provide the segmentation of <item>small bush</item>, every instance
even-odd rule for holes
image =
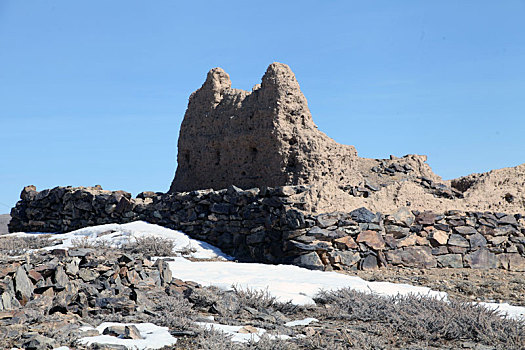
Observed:
[[[123,246],[123,249],[132,253],[142,254],[149,257],[154,256],[171,256],[175,253],[173,251],[175,246],[173,240],[168,239],[159,237],[151,236],[144,237],[137,237],[134,242],[131,242]]]
[[[234,292],[239,299],[241,306],[248,306],[262,312],[267,311],[278,311],[287,314],[295,314],[304,309],[304,307],[299,305],[294,304],[290,301],[284,302],[279,301],[278,299],[270,294],[268,290],[262,290],[244,289],[238,286],[234,285],[232,287]]]
[[[255,341],[251,341],[244,345],[241,349],[262,350],[292,350],[297,349],[297,346],[287,341],[278,338],[272,339],[269,335],[265,333],[260,338],[257,342]]]
[[[238,350],[243,349],[242,345],[231,341],[231,337],[220,331],[213,329],[201,329],[197,337],[188,339],[187,338],[177,342],[175,349],[186,349],[213,350]]]
[[[88,236],[83,236],[83,237],[72,239],[71,243],[73,248],[78,248],[99,249],[109,249],[113,248],[111,244],[108,240],[90,240]]]
[[[46,234],[41,235],[37,235],[29,237],[15,237],[11,236],[5,237],[0,236],[0,255],[12,256],[21,255],[25,254],[28,250],[35,249],[40,249],[47,246],[52,245],[48,239],[50,236]]]
[[[156,314],[152,322],[162,326],[164,326],[181,331],[195,328],[193,321],[194,312],[193,312],[191,303],[181,295],[177,294],[169,296],[164,295],[157,298],[149,298],[154,307],[152,311]]]
[[[190,339],[180,339],[175,349],[187,349],[212,350],[294,350],[299,348],[295,344],[279,339],[272,339],[268,334],[263,334],[257,342],[253,340],[246,343],[233,342],[231,339],[231,335],[226,334],[219,330],[211,329],[202,329],[197,337]]]
[[[271,295],[268,290],[264,290],[244,289],[241,287],[234,285],[232,287],[234,292],[238,297],[240,302],[243,306],[247,306],[259,310],[265,310],[273,307],[278,303],[277,298]]]
[[[384,349],[389,348],[381,337],[375,336],[374,335],[349,329],[345,329],[339,330],[337,329],[330,333],[317,334],[308,337],[302,338],[297,341],[301,348],[302,349],[311,349],[320,350],[329,349],[333,350],[356,349]]]
[[[321,312],[324,317],[349,321],[359,321],[385,328],[382,333],[390,329],[400,336],[409,341],[439,342],[462,339],[498,346],[508,346],[508,348],[519,348],[525,345],[525,322],[501,318],[496,312],[475,304],[453,301],[447,302],[442,300],[414,295],[390,297],[385,297],[359,292],[349,289],[342,289],[335,291],[323,291],[316,297],[316,302],[328,306]]]

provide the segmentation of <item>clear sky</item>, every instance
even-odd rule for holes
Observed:
[[[426,154],[433,170],[445,179],[525,163],[525,0],[425,1],[144,1],[0,0],[0,214],[15,204],[23,185],[34,184],[39,190],[60,185],[86,186],[100,184],[106,189],[123,189],[136,194],[144,190],[167,191],[176,167],[176,145],[179,129],[190,93],[201,86],[209,69],[220,66],[230,74],[234,87],[248,89],[259,82],[269,63],[276,61],[288,64],[295,73],[319,128],[341,143],[355,145],[360,156],[380,158],[411,153]]]

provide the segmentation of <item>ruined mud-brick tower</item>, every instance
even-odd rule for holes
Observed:
[[[329,181],[348,183],[357,175],[353,168],[358,157],[354,147],[339,144],[318,130],[312,119],[306,100],[293,73],[287,65],[273,62],[268,68],[260,85],[256,85],[251,92],[231,88],[230,76],[219,68],[211,69],[203,86],[192,94],[181,126],[178,144],[178,166],[169,192],[177,192],[208,188],[221,189],[233,185],[243,188],[310,184]]]

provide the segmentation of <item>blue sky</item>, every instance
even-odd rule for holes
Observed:
[[[220,66],[230,74],[234,87],[248,89],[259,82],[268,64],[277,61],[290,65],[297,77],[319,128],[341,143],[355,145],[360,156],[380,158],[411,153],[426,154],[433,170],[445,179],[525,163],[525,1],[259,1],[69,1],[34,1],[0,0],[0,214],[15,204],[23,185],[33,184],[42,189],[62,185],[85,186],[99,184],[110,190],[123,189],[136,194],[143,190],[166,191],[176,169],[176,141],[189,94],[202,84],[209,69]]]

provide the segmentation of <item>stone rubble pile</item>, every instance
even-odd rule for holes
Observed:
[[[463,193],[455,189],[440,182],[434,181],[426,177],[415,177],[405,180],[408,181],[412,181],[423,188],[428,193],[437,198],[458,199],[464,198]],[[355,197],[369,198],[374,192],[378,192],[383,188],[389,185],[389,181],[379,182],[379,184],[374,183],[367,179],[366,179],[357,186],[347,185],[340,185],[338,188]],[[392,177],[396,173],[391,173]]]
[[[184,282],[173,278],[166,262],[161,259],[153,262],[141,255],[132,255],[109,250],[103,251],[86,248],[79,248],[70,250],[56,249],[50,252],[40,251],[25,256],[2,258],[0,266],[0,339],[15,341],[8,346],[16,346],[26,349],[49,349],[64,344],[70,344],[76,339],[86,336],[99,335],[97,330],[86,331],[81,327],[88,326],[87,320],[111,317],[117,314],[124,316],[142,314],[155,317],[155,303],[163,296],[189,293],[199,285],[192,282]],[[130,339],[139,339],[136,330],[130,329],[105,329],[104,334],[113,334],[121,332]]]
[[[522,216],[503,213],[448,211],[444,213],[422,212],[403,207],[393,214],[374,213],[363,207],[348,213],[335,212],[317,215],[307,214],[301,210],[310,188],[304,186],[287,186],[272,188],[242,190],[234,186],[219,191],[207,190],[168,194],[144,192],[135,198],[123,191],[104,191],[100,187],[90,188],[59,187],[38,192],[31,185],[22,190],[21,199],[11,213],[13,218],[9,225],[11,231],[65,232],[96,224],[119,223],[141,220],[184,232],[193,237],[210,243],[241,260],[270,263],[287,263],[315,269],[365,269],[388,266],[428,268],[441,267],[500,268],[516,271],[525,271],[525,229]]]

